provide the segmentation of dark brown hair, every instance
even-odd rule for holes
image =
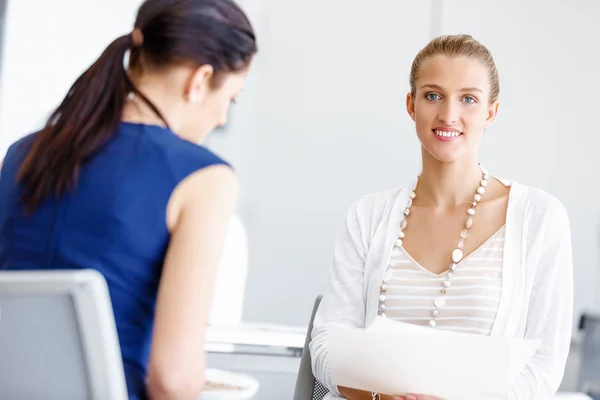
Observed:
[[[43,129],[36,134],[32,147],[20,169],[17,180],[24,185],[22,200],[29,212],[35,209],[44,198],[52,194],[59,196],[76,185],[80,166],[113,136],[120,121],[128,92],[136,92],[156,111],[155,106],[144,97],[133,85],[124,66],[125,56],[130,49],[129,64],[131,69],[164,67],[175,64],[211,65],[215,71],[213,79],[217,80],[223,73],[240,71],[248,67],[257,49],[255,36],[248,18],[233,0],[146,0],[140,7],[132,34],[119,37],[110,44],[97,60],[76,80],[59,106],[51,115]]]

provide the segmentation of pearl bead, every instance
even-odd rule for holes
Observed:
[[[472,208],[475,208],[477,206],[477,202],[472,202],[471,205]]]
[[[473,220],[472,218],[468,218],[465,224],[465,226],[467,229],[471,228],[473,224]]]
[[[384,302],[386,297],[384,296],[386,295],[380,295],[379,297],[379,301]]]
[[[483,175],[488,175],[488,172],[486,168],[485,170],[485,168],[481,166],[480,168]]]
[[[385,304],[381,304],[379,307],[379,308],[381,311],[385,311],[386,307]]]
[[[387,291],[387,285],[383,284],[380,287],[380,291],[384,293]]]
[[[483,195],[485,192],[485,188],[481,186],[477,188],[477,193],[481,195]]]
[[[462,250],[457,248],[452,253],[452,259],[454,263],[457,263],[461,261],[463,257],[463,253]]]
[[[380,315],[381,317],[386,318],[387,318],[387,316],[383,311]]]
[[[451,264],[449,268],[450,268],[451,271],[455,271],[457,267],[457,265],[458,264],[454,263],[452,264]]]
[[[466,229],[461,232],[461,237],[465,239],[468,238],[469,234],[468,236],[468,229],[467,231]]]
[[[403,239],[405,237],[405,233],[401,231],[400,230],[399,237],[401,239]]]
[[[477,202],[481,201],[482,196],[480,194],[476,194],[474,197],[474,200]]]
[[[430,320],[429,322],[429,326],[431,327],[435,327],[436,325],[436,321],[434,320]]]
[[[435,307],[439,309],[439,308],[443,308],[445,305],[445,299],[443,297],[439,297],[435,299],[434,302]]]
[[[435,311],[434,309],[432,315],[435,317],[439,316],[439,310],[435,309]]]
[[[443,282],[444,287],[449,288],[451,287],[451,282],[448,280],[447,280]]]
[[[486,187],[488,185],[488,181],[484,179],[484,180],[481,181],[481,186]]]
[[[414,199],[416,196],[415,192],[413,190],[410,194],[410,199]]]
[[[475,213],[475,209],[471,208],[467,210],[468,215],[472,216],[475,215],[476,211]]]
[[[410,209],[408,208],[407,207],[404,211],[404,215],[407,216],[410,214]]]
[[[400,225],[400,226],[402,230],[406,229],[407,225],[407,221],[405,217],[401,222]]]
[[[457,247],[460,249],[463,249],[464,247],[464,240],[465,239],[461,238],[458,243]]]
[[[403,243],[401,239],[397,239],[395,243],[395,246],[398,247],[402,247],[402,243]]]
[[[447,275],[447,278],[448,280],[452,278],[453,277],[453,273],[449,272]]]

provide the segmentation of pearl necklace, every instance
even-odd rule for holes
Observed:
[[[449,266],[445,279],[442,283],[442,287],[440,291],[440,296],[435,299],[433,303],[434,307],[431,318],[428,325],[433,328],[437,325],[436,320],[440,313],[446,302],[445,297],[447,291],[451,286],[451,280],[459,262],[463,259],[464,254],[463,251],[465,239],[468,237],[468,230],[473,226],[473,218],[477,204],[481,201],[482,196],[485,192],[488,181],[488,172],[481,166],[482,178],[474,196],[474,200],[467,212],[468,217],[465,223],[465,229],[461,231],[461,237],[456,248],[452,251],[451,258],[452,262]],[[394,244],[393,254],[397,254],[401,249],[405,235],[404,231],[408,223],[407,218],[410,214],[410,209],[416,196],[415,191],[418,183],[419,177],[417,177],[417,181],[413,189],[410,194],[409,199],[403,212],[403,216],[400,225],[400,231],[397,239]],[[379,316],[386,317],[385,312],[386,308],[385,304],[387,288],[387,284],[392,278],[394,273],[393,269],[388,267],[383,277],[380,288],[379,305]]]

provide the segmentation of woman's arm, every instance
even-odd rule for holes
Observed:
[[[333,324],[342,324],[357,327],[365,327],[364,278],[367,243],[363,237],[364,223],[362,219],[360,202],[353,205],[348,212],[344,226],[335,245],[333,263],[330,269],[329,288],[322,301],[315,317],[310,346],[313,373],[318,380],[330,391],[339,395],[341,393],[332,381],[328,356],[327,327]],[[355,400],[361,399],[361,397],[346,397]]]
[[[361,391],[360,390],[343,387],[339,386],[338,389],[341,396],[346,399],[353,400],[372,400],[373,397],[371,392]]]
[[[372,392],[368,392],[355,389],[348,388],[342,387],[338,387],[339,391],[342,397],[349,400],[373,400],[373,396]],[[395,396],[379,394],[375,396],[375,400],[407,400],[407,398],[403,396]],[[427,398],[417,399],[418,400],[431,400]],[[416,400],[411,398],[410,400]]]
[[[196,400],[204,384],[204,339],[216,273],[230,218],[234,211],[238,193],[237,181],[232,170],[220,165],[207,168],[194,173],[179,184],[172,194],[167,211],[167,224],[171,232],[171,238],[162,272],[158,294],[147,382],[147,391],[151,400],[171,399]]]
[[[541,344],[531,361],[515,381],[509,399],[547,400],[555,394],[562,380],[570,345],[573,315],[573,272],[571,242],[569,220],[565,208],[556,201],[547,217],[550,222],[544,232],[539,232],[544,238],[529,305],[525,335],[526,339],[540,340]]]

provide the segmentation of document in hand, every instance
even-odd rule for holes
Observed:
[[[518,376],[539,346],[538,341],[489,336],[482,336],[427,328],[377,317],[376,321],[365,330],[339,325],[330,326],[327,331],[332,379],[335,385],[393,395],[415,393],[436,396],[449,400],[461,400],[506,399],[508,395],[511,381]]]

